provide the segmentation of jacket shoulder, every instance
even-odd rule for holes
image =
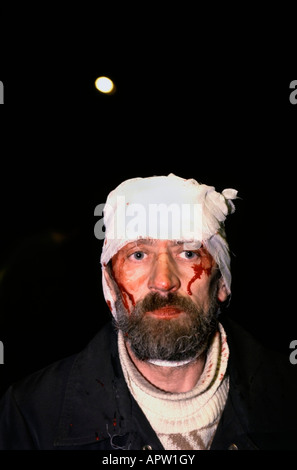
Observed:
[[[73,372],[80,368],[88,376],[88,363],[93,364],[96,356],[96,367],[104,366],[104,358],[99,353],[100,348],[105,348],[108,341],[110,326],[106,324],[82,351],[55,362],[46,367],[31,374],[10,386],[0,401],[0,449],[46,448],[51,449],[53,445],[54,436],[58,429],[67,390],[76,386],[70,383]],[[42,435],[38,430],[47,430]],[[90,357],[94,360],[89,361]]]
[[[104,357],[100,354],[100,350],[110,348],[110,333],[112,330],[111,324],[106,324],[90,341],[83,350],[70,356],[61,359],[29,375],[23,379],[17,382],[10,387],[18,403],[25,404],[31,401],[38,404],[38,396],[43,397],[47,395],[54,398],[61,390],[65,390],[69,375],[77,362],[82,362],[87,365],[89,359],[93,359],[95,355],[100,363],[100,357],[104,361]]]
[[[227,334],[230,354],[228,367],[230,379],[230,394],[233,405],[236,410],[245,431],[260,448],[283,448],[296,446],[297,432],[297,409],[295,405],[297,393],[297,367],[291,364],[288,357],[274,350],[271,350],[264,346],[247,331],[231,319],[222,322]]]

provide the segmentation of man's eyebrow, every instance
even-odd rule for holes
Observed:
[[[181,240],[183,241],[178,241],[175,243],[179,246],[182,246],[189,250],[195,250],[199,249],[203,247],[203,243],[199,241],[188,240]]]
[[[141,244],[148,245],[153,245],[156,241],[155,239],[151,239],[147,238],[148,239],[138,239],[135,241],[135,245]]]
[[[154,244],[158,241],[160,241],[159,239],[156,239],[149,238],[145,239],[139,239],[135,241],[135,244],[153,245]],[[181,240],[168,240],[172,246],[178,245],[178,246],[182,245],[188,242]]]

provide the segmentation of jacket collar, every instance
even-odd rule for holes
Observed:
[[[238,406],[235,411],[235,403],[233,402],[237,400],[236,394],[239,392],[230,385],[230,390],[226,404],[216,432],[211,446],[211,450],[220,450],[224,449],[229,450],[259,450],[249,437],[243,426],[240,416],[243,413],[238,413]],[[246,407],[242,402],[240,406],[241,411]]]
[[[230,388],[228,398],[218,427],[212,444],[211,449],[232,449],[257,450],[258,448],[249,437],[248,430],[250,427],[248,405],[251,392],[250,387],[257,373],[257,371],[262,360],[261,345],[236,323],[232,319],[224,317],[221,320],[227,335],[227,339],[230,352],[227,371],[230,379]],[[249,344],[249,353],[247,354],[245,348]]]

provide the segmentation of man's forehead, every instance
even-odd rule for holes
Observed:
[[[123,247],[122,247],[120,251],[125,250],[125,251],[135,247],[144,246],[166,246],[170,248],[173,247],[181,247],[186,250],[196,250],[201,248],[202,244],[200,241],[186,240],[164,240],[148,238],[141,238],[127,244]]]

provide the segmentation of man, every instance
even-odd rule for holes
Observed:
[[[229,298],[231,291],[230,257],[224,226],[225,218],[235,210],[236,191],[228,188],[220,194],[212,187],[172,175],[126,180],[108,195],[104,211],[105,238],[101,255],[103,291],[114,321],[107,324],[82,352],[38,372],[8,390],[0,405],[0,449],[60,449],[136,450],[140,449],[165,450],[217,450],[296,449],[297,436],[296,429],[297,417],[295,399],[297,388],[288,365],[271,352],[267,352],[246,333],[228,319],[220,319],[220,308]]]

